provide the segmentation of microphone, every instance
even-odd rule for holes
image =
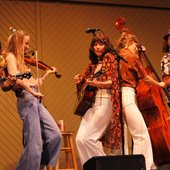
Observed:
[[[98,29],[92,28],[88,28],[84,31],[87,33],[96,33],[94,32],[101,30],[97,28]]]

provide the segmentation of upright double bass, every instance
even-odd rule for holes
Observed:
[[[153,151],[154,161],[158,166],[170,163],[170,116],[168,112],[167,105],[167,100],[169,105],[170,97],[165,87],[164,89],[154,86],[150,85],[141,80],[140,80],[138,85],[137,88],[137,100],[140,111],[141,111],[148,129],[150,135]],[[139,55],[141,59],[141,60],[145,62],[146,68],[145,68],[148,74],[148,75],[152,76],[155,80],[160,81],[160,79],[158,75],[153,67],[146,54],[144,49],[140,45],[139,47]],[[121,17],[116,19],[114,23],[116,28],[121,32],[123,32],[123,30],[128,31],[129,33],[133,33],[131,31],[124,27],[126,22],[124,18]]]

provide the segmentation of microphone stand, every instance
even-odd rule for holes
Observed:
[[[124,124],[123,119],[122,104],[122,100],[121,85],[120,83],[121,79],[120,66],[120,62],[121,60],[126,63],[128,63],[128,61],[118,54],[116,50],[112,47],[106,43],[107,42],[103,40],[96,35],[96,31],[92,31],[93,36],[98,38],[102,43],[106,45],[113,54],[116,55],[117,64],[118,78],[119,84],[119,88],[120,92],[119,90],[120,108],[120,115],[121,131],[122,147],[122,155],[125,155],[124,150]],[[104,34],[103,31],[102,33]]]

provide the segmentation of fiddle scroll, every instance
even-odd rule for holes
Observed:
[[[119,17],[114,21],[114,25],[120,33],[125,32],[130,34],[134,34],[126,27],[125,26],[126,22],[125,18],[121,17]]]
[[[118,17],[120,18],[117,18],[114,22],[115,27],[117,28],[119,32],[123,32],[122,31],[126,23],[125,19],[122,17]]]

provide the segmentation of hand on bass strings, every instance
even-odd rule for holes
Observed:
[[[163,88],[167,86],[166,85],[165,82],[159,82],[159,86]]]

